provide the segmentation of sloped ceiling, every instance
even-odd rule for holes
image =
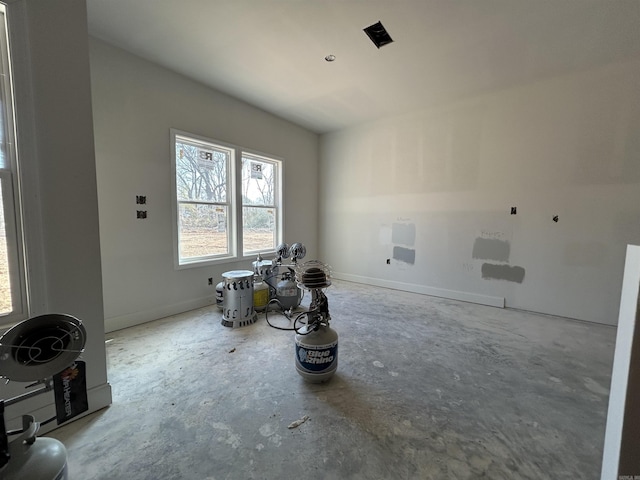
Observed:
[[[640,0],[203,0],[87,0],[90,34],[105,41],[318,133],[324,133],[390,115],[436,106],[462,98],[640,56]],[[394,42],[377,49],[362,29],[381,20]],[[324,61],[328,54],[336,55],[335,62]]]

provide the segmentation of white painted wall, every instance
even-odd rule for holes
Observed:
[[[522,85],[422,111],[413,112],[322,136],[320,140],[320,257],[332,264],[336,277],[491,304],[504,303],[511,307],[610,324],[616,324],[626,245],[640,242],[640,99],[639,92],[640,61],[636,60]],[[471,258],[475,240],[480,237],[502,239],[511,245],[507,265],[524,267],[526,273],[522,282],[482,279],[483,260]],[[414,224],[416,229],[415,248],[415,264],[397,261],[386,264],[386,258],[393,258],[393,223]],[[517,215],[509,215],[511,206],[517,207]]]
[[[104,302],[107,332],[216,302],[215,288],[207,285],[207,279],[212,276],[217,284],[224,271],[250,268],[252,259],[217,266],[175,270],[173,263],[172,244],[170,127],[284,158],[285,226],[285,241],[292,243],[298,241],[306,244],[309,260],[317,255],[317,173],[318,139],[317,135],[98,40],[90,39],[90,54],[103,269]],[[147,220],[136,220],[136,195],[147,195]],[[212,319],[212,326],[220,324],[217,317]]]
[[[76,0],[19,0],[9,3],[8,12],[15,65],[16,101],[19,157],[24,198],[24,236],[29,266],[30,316],[48,313],[65,313],[73,315],[83,321],[87,331],[86,349],[82,356],[87,365],[87,384],[90,412],[111,404],[111,389],[107,383],[99,232],[89,69],[88,38],[85,2]],[[29,401],[19,403],[7,409],[7,420],[11,422],[25,411],[33,411],[39,421],[54,415],[53,395],[43,394]],[[24,392],[25,384],[15,383],[0,386],[0,398],[6,398]]]

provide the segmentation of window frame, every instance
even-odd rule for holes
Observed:
[[[284,162],[281,158],[200,135],[191,133],[177,129],[170,128],[172,213],[174,266],[176,270],[201,267],[241,261],[255,256],[259,253],[264,255],[275,254],[275,250],[278,244],[282,243],[284,233],[283,192],[283,180]],[[228,209],[227,224],[229,252],[227,254],[211,255],[186,259],[180,259],[180,240],[179,207],[181,202],[177,195],[177,171],[176,144],[180,138],[188,142],[223,148],[232,152],[227,173],[227,201]],[[245,252],[243,248],[244,229],[243,222],[242,173],[242,160],[245,155],[273,164],[275,168],[274,181],[274,205],[270,207],[275,209],[275,237],[274,248],[267,250],[254,250]],[[192,203],[205,204],[210,202],[201,202],[197,201]]]
[[[240,186],[242,189],[242,177],[243,167],[242,163],[245,157],[249,159],[254,159],[263,163],[269,163],[273,165],[274,173],[274,185],[273,204],[269,205],[245,204],[244,200],[241,196],[239,209],[243,215],[245,206],[255,208],[271,209],[275,210],[274,214],[275,226],[275,234],[274,249],[265,251],[259,249],[255,250],[244,250],[244,222],[240,223],[241,239],[239,246],[241,249],[244,258],[266,253],[275,253],[276,246],[283,242],[283,167],[284,163],[282,159],[245,149],[240,151],[240,175]]]
[[[173,238],[174,265],[176,269],[180,269],[226,262],[234,260],[237,256],[237,241],[235,233],[237,230],[236,225],[238,220],[233,205],[235,201],[236,191],[235,170],[236,154],[234,146],[205,137],[174,129],[171,129],[172,183],[172,208],[174,233]],[[213,146],[230,151],[230,157],[227,167],[226,177],[227,189],[225,202],[190,201],[182,201],[178,199],[177,188],[177,169],[176,146],[179,139],[183,139],[186,143],[200,144],[204,147]],[[182,260],[180,256],[180,240],[179,207],[181,203],[186,203],[204,205],[223,205],[227,207],[227,254],[217,254],[191,258]]]
[[[15,96],[9,31],[9,22],[6,2],[0,2],[0,36],[0,60],[4,77],[8,81],[0,81],[0,93],[5,106],[2,111],[4,129],[5,159],[5,165],[0,165],[0,182],[2,186],[2,206],[4,215],[9,284],[11,289],[12,311],[0,314],[0,332],[29,316],[29,303],[27,283],[27,272],[25,259],[20,179],[17,142]]]

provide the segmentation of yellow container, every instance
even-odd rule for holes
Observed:
[[[264,311],[266,308],[269,301],[269,288],[266,283],[256,279],[254,285],[253,300],[253,304],[254,310],[259,311]]]

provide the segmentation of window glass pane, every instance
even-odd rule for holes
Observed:
[[[276,169],[273,163],[264,161],[256,157],[247,156],[243,156],[242,161],[242,186],[243,204],[248,205],[256,205],[275,206],[274,196],[275,190],[275,173]]]
[[[179,251],[180,259],[218,255],[226,255],[229,251],[229,239],[227,226],[228,212],[226,206],[202,204],[179,204]]]
[[[227,171],[230,160],[230,151],[214,147],[213,145],[197,145],[176,139],[176,188],[178,200],[196,200],[210,202],[227,202]]]
[[[276,231],[275,212],[273,208],[255,207],[243,207],[243,253],[255,251],[266,251],[275,250],[276,244]]]
[[[4,205],[0,205],[0,315],[9,313],[13,311],[8,260],[6,231],[4,213]],[[0,202],[2,202],[2,187],[0,183]]]
[[[10,91],[8,62],[6,36],[6,21],[4,11],[0,11],[0,168],[9,168],[8,160],[6,152],[8,147],[7,142],[8,141],[6,133],[7,126],[5,123],[5,115],[10,114],[11,110],[11,104],[7,104],[5,97]],[[4,6],[0,5],[1,9]]]

